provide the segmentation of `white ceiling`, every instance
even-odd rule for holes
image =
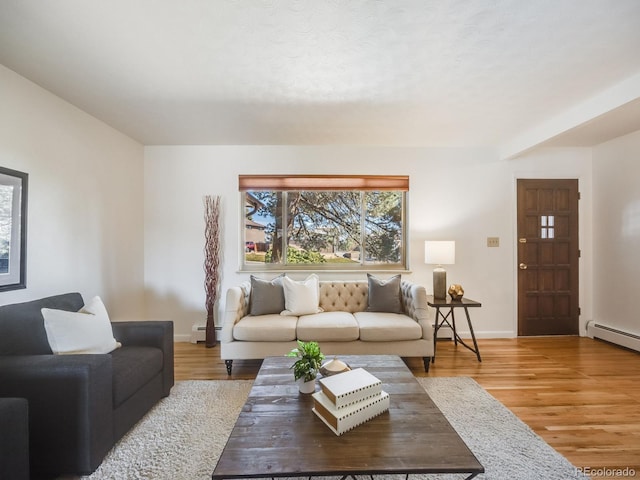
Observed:
[[[440,146],[496,146],[510,156],[539,145],[592,145],[640,128],[640,0],[305,0],[0,0],[0,63],[146,145],[171,144],[322,144]]]

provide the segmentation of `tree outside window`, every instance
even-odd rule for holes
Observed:
[[[244,210],[244,270],[295,269],[348,270],[369,269],[373,268],[392,269],[406,268],[405,190],[327,190],[277,190],[263,189],[243,191]]]

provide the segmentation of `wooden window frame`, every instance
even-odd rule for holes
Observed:
[[[403,175],[246,175],[239,175],[238,180],[240,195],[240,266],[240,271],[249,272],[325,271],[330,272],[352,272],[364,271],[405,272],[409,271],[408,206],[409,176]],[[402,192],[402,212],[401,216],[402,234],[401,257],[399,262],[390,264],[380,263],[367,263],[365,259],[353,264],[327,263],[288,264],[284,263],[250,263],[246,261],[246,193],[252,191],[279,191],[283,192],[298,191],[357,191],[362,192],[391,191]],[[282,236],[286,239],[286,229]]]

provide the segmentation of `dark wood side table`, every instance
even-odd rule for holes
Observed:
[[[453,332],[453,337],[455,345],[459,343],[476,354],[478,361],[482,362],[468,309],[471,307],[481,307],[481,303],[464,297],[459,300],[453,300],[449,297],[442,299],[436,299],[431,295],[427,295],[428,305],[436,309],[434,340],[434,354],[432,358],[432,363],[435,363],[437,336],[438,330],[445,325],[449,326]],[[466,343],[458,334],[456,329],[454,309],[463,307],[474,346],[472,347]],[[445,314],[440,310],[449,308],[448,312]]]

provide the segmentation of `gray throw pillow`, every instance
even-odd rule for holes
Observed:
[[[401,294],[401,275],[399,274],[392,277],[387,280],[381,280],[370,274],[367,274],[368,280],[368,304],[367,311],[374,312],[403,313]]]
[[[285,301],[283,285],[282,281],[285,274],[282,274],[270,281],[261,279],[251,275],[251,284],[250,307],[249,314],[253,316],[271,314],[278,314],[285,309]]]

